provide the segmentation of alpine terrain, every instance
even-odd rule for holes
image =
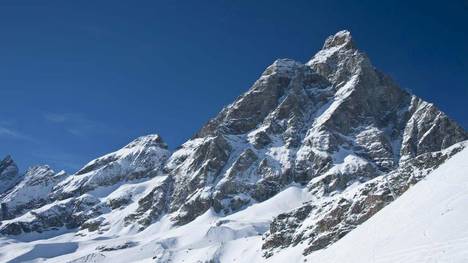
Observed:
[[[322,49],[305,64],[289,59],[277,59],[265,70],[251,88],[198,130],[192,138],[172,152],[159,135],[141,136],[120,149],[91,161],[74,174],[54,170],[46,165],[32,167],[21,175],[14,161],[9,155],[0,162],[0,262],[307,262],[468,262],[468,213],[465,207],[468,201],[468,133],[435,106],[402,89],[388,76],[374,68],[366,54],[359,51],[349,31],[341,31],[326,39]]]

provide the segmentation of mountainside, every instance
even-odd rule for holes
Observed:
[[[8,212],[8,220],[3,220],[0,226],[0,233],[10,235],[16,235],[26,232],[36,231],[38,232],[65,227],[70,229],[78,227],[92,231],[98,230],[100,226],[109,228],[109,223],[104,214],[120,213],[123,218],[126,214],[116,210],[120,210],[131,203],[135,203],[145,194],[161,183],[166,176],[162,175],[162,166],[170,154],[166,145],[159,135],[149,135],[138,138],[119,150],[96,159],[87,164],[74,175],[68,176],[64,172],[56,173],[47,166],[32,167],[26,174],[23,180],[1,198],[1,203],[5,204]],[[137,208],[131,207],[125,210],[129,217]],[[142,218],[151,217],[152,214],[141,214]]]
[[[0,198],[3,214],[0,226],[1,242],[15,248],[16,253],[0,252],[0,260],[18,262],[44,257],[53,262],[117,262],[146,261],[153,262],[220,262],[243,261],[239,253],[249,254],[258,261],[275,260],[287,251],[312,256],[335,243],[377,213],[442,164],[466,151],[467,132],[433,105],[403,90],[387,76],[375,69],[366,55],[359,50],[348,31],[340,31],[326,40],[322,49],[305,64],[288,59],[278,59],[265,70],[251,88],[207,123],[188,141],[171,154],[159,135],[143,136],[117,151],[93,160],[72,176],[63,172],[56,173],[47,166],[33,167],[22,177],[10,157],[0,163]],[[56,246],[58,253],[45,251]]]
[[[428,175],[426,180],[413,187],[400,198],[377,214],[341,240],[324,250],[312,254],[307,258],[307,262],[321,262],[325,263],[344,262],[383,262],[465,262],[468,258],[468,236],[467,231],[468,227],[466,203],[468,202],[468,150],[466,148]],[[292,251],[285,251],[282,255],[278,255],[278,261],[282,258],[290,258],[296,254]]]
[[[12,156],[7,156],[1,161],[0,162],[0,196],[5,192],[12,188],[20,179],[21,181],[21,177],[18,172],[18,168],[17,166],[11,157]]]
[[[1,202],[7,205],[8,210],[7,210],[9,218],[19,215],[24,211],[39,207],[50,201],[48,197],[54,186],[65,177],[68,175],[63,171],[55,173],[49,166],[45,165],[43,166],[39,166],[31,167],[25,174],[23,179],[10,190],[1,198]]]
[[[400,89],[387,77],[375,70],[366,56],[356,49],[348,31],[342,31],[327,39],[323,49],[305,65],[291,60],[277,60],[267,69],[249,91],[223,110],[199,131],[195,137],[172,155],[166,166],[175,181],[172,211],[177,211],[176,222],[185,223],[212,207],[218,212],[229,213],[256,202],[266,200],[292,183],[308,184],[314,178],[328,174],[326,194],[344,188],[352,180],[366,180],[398,168],[399,162],[428,152],[437,151],[467,138],[465,131],[432,105]],[[354,168],[345,170],[340,168],[346,165],[348,159]]]

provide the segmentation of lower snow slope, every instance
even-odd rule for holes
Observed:
[[[399,198],[339,241],[326,249],[312,254],[307,258],[307,262],[333,263],[338,262],[370,262],[387,263],[403,262],[407,263],[418,262],[468,262],[468,149],[465,148],[409,190]]]
[[[220,216],[211,209],[188,224],[178,227],[173,227],[167,215],[140,233],[132,233],[125,228],[118,232],[107,232],[102,234],[92,233],[85,236],[63,229],[57,230],[65,233],[30,233],[8,238],[0,237],[0,262],[80,262],[84,263],[99,262],[125,263],[130,262],[210,262],[209,260],[216,262],[241,262],[248,259],[242,256],[249,253],[248,262],[257,262],[262,261],[261,236],[268,228],[274,216],[300,206],[303,201],[311,198],[310,194],[306,189],[295,186],[291,186],[270,199],[228,216]]]

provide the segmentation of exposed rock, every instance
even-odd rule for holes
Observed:
[[[138,244],[137,242],[128,241],[118,244],[116,244],[112,246],[99,246],[95,249],[102,252],[108,251],[112,251],[124,249],[136,246]]]
[[[433,105],[413,96],[409,110],[411,115],[404,130],[404,134],[401,151],[403,158],[409,158],[428,152],[439,151],[452,145],[457,142],[465,140],[467,135],[463,129],[442,112],[441,112]]]
[[[95,189],[101,186],[108,186],[113,185],[127,181],[143,178],[150,178],[156,176],[162,170],[162,165],[169,156],[169,152],[166,145],[159,135],[150,135],[137,138],[123,148],[119,150],[96,159],[90,162],[82,168],[74,175],[69,177],[54,188],[53,198],[62,199],[86,193]]]
[[[159,185],[153,188],[149,194],[138,200],[138,207],[135,212],[125,217],[126,224],[135,224],[135,221],[144,227],[149,225],[161,217],[165,213],[169,210],[170,194],[172,191],[173,182],[171,177],[166,177]]]
[[[17,218],[6,222],[0,226],[0,233],[6,235],[17,235],[22,233],[37,232],[41,232],[56,228],[64,227],[69,229],[79,227],[86,221],[91,218],[97,217],[105,211],[105,207],[101,206],[99,199],[89,195],[84,195],[77,198],[72,198],[53,203],[31,211]]]
[[[27,211],[38,208],[51,201],[50,197],[50,193],[54,187],[68,176],[64,171],[56,172],[46,165],[36,166],[29,168],[22,180],[17,184],[5,195],[1,198],[1,202],[7,206],[10,216],[14,217],[22,214]]]
[[[358,226],[406,191],[409,187],[422,179],[429,173],[453,155],[464,148],[459,145],[440,152],[422,154],[410,160],[402,162],[399,168],[389,173],[379,176],[360,185],[355,189],[338,190],[330,193],[316,189],[328,186],[325,176],[310,186],[311,190],[316,196],[315,201],[311,201],[299,208],[276,217],[271,224],[270,229],[265,235],[263,246],[265,256],[271,256],[275,251],[304,242],[308,245],[303,254],[308,254],[316,250],[325,248],[338,240]]]
[[[171,203],[171,211],[176,222],[183,225],[212,207],[219,213],[229,214],[243,208],[252,203],[266,200],[292,183],[309,184],[317,178],[325,187],[312,189],[326,194],[345,189],[353,182],[363,183],[373,178],[398,169],[400,162],[428,152],[438,151],[468,138],[466,131],[435,108],[399,88],[397,84],[374,68],[366,55],[358,50],[349,32],[341,31],[326,40],[323,48],[306,64],[287,59],[278,60],[268,67],[250,89],[206,124],[193,138],[172,155],[165,170],[174,178],[174,198]]]
[[[55,228],[65,227],[70,228],[81,228],[90,231],[100,230],[104,226],[108,227],[108,223],[101,215],[108,213],[114,209],[121,208],[133,201],[132,196],[123,192],[119,195],[119,188],[127,183],[137,183],[146,181],[163,174],[162,168],[169,155],[166,145],[158,135],[149,135],[138,138],[123,148],[113,153],[104,156],[92,161],[75,174],[69,176],[62,172],[56,173],[47,166],[38,166],[31,168],[20,182],[1,199],[13,219],[4,221],[0,226],[0,233],[11,235],[35,231],[40,232]],[[110,198],[102,198],[108,194]],[[168,209],[164,208],[161,213]]]
[[[17,183],[21,180],[21,177],[18,172],[18,168],[16,164],[11,157],[12,156],[7,156],[1,161],[0,162],[0,197],[3,195]]]

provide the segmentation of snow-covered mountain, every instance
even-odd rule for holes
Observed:
[[[98,230],[99,225],[103,228],[109,228],[109,223],[106,217],[117,213],[121,216],[119,224],[132,223],[135,216],[142,220],[150,220],[154,213],[138,210],[138,202],[143,203],[142,198],[147,194],[152,192],[153,188],[163,184],[167,177],[162,172],[163,165],[169,156],[169,151],[159,135],[149,135],[138,138],[119,150],[96,159],[90,162],[73,175],[66,175],[64,171],[56,173],[47,166],[32,167],[25,175],[23,180],[3,195],[0,200],[7,213],[0,227],[0,233],[8,235],[16,235],[26,232],[40,232],[63,227],[70,229],[78,227],[92,231]],[[117,223],[113,219],[111,223]]]
[[[5,191],[5,195],[1,197],[2,203],[7,204],[8,212],[7,217],[11,218],[31,209],[39,207],[50,202],[49,195],[58,182],[59,182],[68,175],[63,171],[56,173],[47,165],[31,167],[26,173],[21,181],[8,191]]]
[[[286,256],[303,260],[326,254],[337,246],[352,246],[344,240],[364,238],[357,233],[372,219],[389,210],[379,211],[396,200],[415,184],[430,174],[435,177],[447,170],[437,167],[457,166],[465,156],[468,133],[461,127],[433,105],[403,90],[387,76],[375,69],[366,55],[359,50],[348,31],[340,31],[326,40],[322,49],[305,64],[288,59],[279,59],[266,69],[249,90],[225,108],[198,131],[193,138],[171,153],[159,135],[142,136],[118,151],[93,160],[72,176],[63,172],[56,173],[47,166],[33,167],[22,177],[10,157],[0,163],[2,218],[0,229],[0,261],[20,262],[31,260],[57,262],[244,262],[282,261]],[[329,256],[330,262],[343,261]]]
[[[293,261],[301,262],[305,259],[309,262],[331,263],[338,262],[380,262],[384,263],[405,262],[466,262],[468,258],[468,211],[466,207],[468,200],[468,149],[465,148],[428,175],[426,179],[413,187],[395,201],[340,240],[326,249],[318,251],[306,257],[301,256],[299,251],[287,250],[277,255],[276,260],[280,261],[286,258]]]

